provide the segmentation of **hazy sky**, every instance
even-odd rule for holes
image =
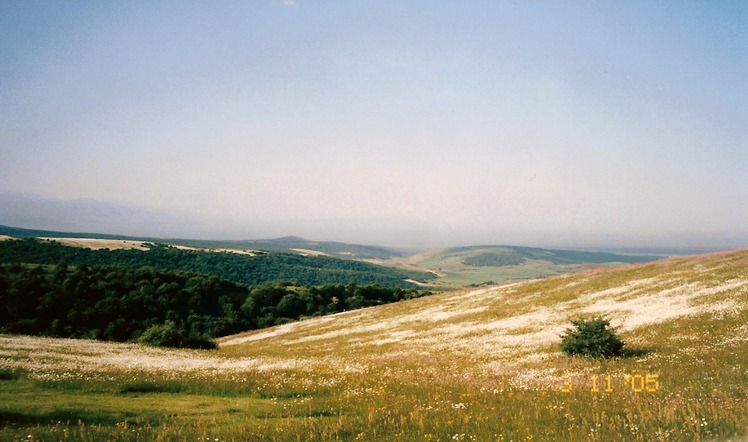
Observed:
[[[711,245],[721,242],[748,246],[748,1],[319,1],[311,0],[199,1],[47,1],[7,0],[0,2],[0,191],[32,193],[60,199],[93,198],[185,213],[215,228],[213,238],[257,238],[293,234],[318,239],[394,244],[496,243],[560,245]]]

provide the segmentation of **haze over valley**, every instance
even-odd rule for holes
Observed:
[[[409,254],[430,249],[461,246],[499,245],[554,247],[576,250],[591,250],[663,256],[675,254],[701,253],[739,248],[748,245],[748,240],[742,237],[725,234],[707,235],[666,235],[655,240],[609,236],[597,236],[593,242],[587,237],[579,238],[579,242],[568,243],[552,236],[527,237],[523,243],[510,242],[512,235],[500,237],[494,242],[481,242],[482,236],[472,236],[467,232],[442,231],[426,229],[416,234],[401,236],[398,229],[407,229],[407,223],[403,226],[381,222],[370,228],[363,228],[358,234],[350,235],[351,230],[362,227],[351,221],[321,228],[295,225],[283,223],[258,232],[255,226],[248,226],[243,234],[210,225],[188,214],[160,210],[129,204],[97,201],[92,199],[62,200],[21,193],[0,192],[0,225],[25,229],[64,232],[75,234],[127,236],[166,239],[180,239],[184,243],[190,240],[219,241],[259,241],[296,236],[301,238],[303,232],[317,235],[303,238],[328,242],[353,243],[384,247]],[[456,242],[463,238],[465,242]]]

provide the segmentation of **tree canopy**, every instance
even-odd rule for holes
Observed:
[[[200,341],[246,330],[267,327],[308,317],[334,313],[421,296],[428,293],[411,288],[385,287],[374,284],[334,284],[319,286],[301,286],[286,282],[267,283],[254,287],[248,287],[210,275],[160,270],[149,267],[134,268],[85,264],[74,266],[63,263],[55,265],[14,264],[0,264],[0,332],[121,341],[135,341],[139,339],[170,345],[201,347]]]

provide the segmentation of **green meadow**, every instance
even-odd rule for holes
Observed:
[[[626,255],[609,253],[545,249],[513,246],[472,246],[441,249],[434,249],[402,257],[394,257],[384,261],[372,261],[408,271],[430,272],[436,277],[425,282],[429,288],[448,290],[465,287],[534,279],[629,263],[652,261],[655,257],[640,255]]]
[[[386,305],[305,320],[218,339],[219,350],[164,349],[122,343],[0,335],[0,440],[167,441],[256,441],[358,440],[367,441],[703,441],[744,440],[748,435],[748,252],[741,251],[606,268],[518,283],[452,291]],[[558,350],[559,337],[573,318],[597,315],[608,317],[626,343],[625,357],[607,360],[567,357]]]

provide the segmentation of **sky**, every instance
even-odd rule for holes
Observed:
[[[88,198],[166,211],[199,220],[212,238],[252,239],[294,235],[315,239],[390,245],[488,244],[618,246],[748,246],[748,2],[740,1],[335,1],[310,0],[198,1],[68,1],[0,0],[0,192],[18,192],[65,200]]]

